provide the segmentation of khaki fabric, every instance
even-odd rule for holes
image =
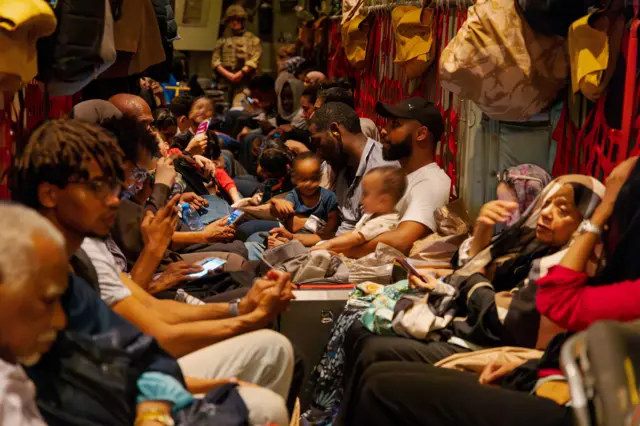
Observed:
[[[166,59],[160,32],[152,2],[152,0],[127,0],[123,2],[121,16],[114,26],[114,33],[115,47],[118,52],[116,63],[99,77],[103,78],[110,78],[123,77],[142,73],[151,66],[162,62]]]
[[[423,74],[434,60],[436,51],[436,44],[434,41],[434,25],[435,6],[431,5],[423,9],[412,6],[399,6],[393,9],[392,14],[392,19],[395,32],[396,54],[394,61],[403,67],[409,79],[413,79],[418,77]]]
[[[240,36],[232,36],[221,38],[215,43],[211,65],[213,70],[220,65],[232,72],[236,72],[243,68],[245,65],[254,69],[258,69],[260,60],[262,55],[262,48],[260,39],[247,30]]]
[[[624,16],[610,17],[596,13],[586,16],[574,22],[569,29],[568,38],[568,44],[571,72],[571,81],[573,94],[580,92],[590,100],[595,101],[602,96],[615,70],[624,28]]]
[[[477,0],[474,6],[469,8],[467,19],[457,34],[442,52],[439,64],[440,81],[442,86],[463,98],[475,102],[489,117],[497,120],[514,121],[525,120],[546,108],[564,86],[568,72],[568,62],[563,38],[541,36],[535,33],[517,11],[513,0]]]
[[[242,6],[236,4],[229,6],[226,10],[224,16],[225,21],[232,17],[238,17],[243,19],[247,19],[248,15],[246,11]]]
[[[342,19],[341,23],[344,27],[344,25],[358,16],[360,10],[364,4],[364,0],[343,0],[342,5]]]
[[[0,5],[0,91],[7,91],[12,93],[18,90],[22,84],[29,82],[37,75],[37,59],[36,42],[38,38],[51,35],[56,29],[56,18],[51,8],[43,0],[1,0]]]
[[[533,359],[539,359],[543,356],[543,351],[517,347],[500,347],[466,353],[456,354],[448,357],[436,363],[436,367],[446,368],[475,373],[479,375],[483,371],[485,367],[494,362],[510,363],[518,363],[522,364]]]

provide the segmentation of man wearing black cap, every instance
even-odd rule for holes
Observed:
[[[399,226],[395,230],[387,232],[372,240],[345,253],[348,257],[359,258],[375,251],[377,245],[381,242],[408,254],[415,241],[424,238],[435,230],[434,210],[448,204],[451,180],[435,161],[436,146],[444,131],[444,121],[438,108],[432,103],[420,98],[411,98],[393,105],[378,102],[376,110],[379,115],[388,119],[387,125],[381,132],[381,141],[383,148],[383,158],[387,161],[398,161],[407,174],[408,186],[405,194],[397,206],[401,218]]]

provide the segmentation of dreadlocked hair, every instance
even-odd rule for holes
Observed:
[[[62,188],[73,182],[80,182],[89,179],[88,165],[91,160],[95,160],[106,178],[124,182],[123,154],[115,137],[98,125],[69,119],[57,119],[43,122],[31,132],[24,147],[14,158],[8,172],[8,184],[13,200],[38,210],[41,206],[38,197],[38,186],[45,182]]]

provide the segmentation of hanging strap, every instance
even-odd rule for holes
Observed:
[[[640,20],[637,16],[637,3],[634,7],[636,14],[631,24],[630,31],[627,54],[627,69],[626,73],[622,114],[621,142],[619,154],[621,157],[620,159],[626,158],[628,151],[631,134],[632,123],[635,118],[636,107],[635,100],[637,69],[638,35],[638,31],[640,27]]]
[[[579,149],[577,144],[574,144],[576,136],[576,127],[571,119],[568,106],[569,101],[566,99],[563,104],[561,115],[551,138],[557,142],[557,152],[552,171],[553,176],[561,176],[573,172],[577,170]]]

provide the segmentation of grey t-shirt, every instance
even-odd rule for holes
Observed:
[[[105,242],[91,238],[85,238],[81,246],[81,248],[90,259],[98,277],[100,290],[100,295],[102,299],[107,305],[112,306],[126,298],[132,296],[131,291],[125,286],[120,277],[120,270],[114,258]]]
[[[336,179],[335,190],[338,201],[341,223],[336,235],[340,235],[344,233],[352,231],[363,216],[363,212],[360,202],[362,192],[362,188],[361,184],[363,176],[370,170],[378,167],[387,166],[392,166],[399,167],[399,163],[395,161],[391,162],[385,161],[382,156],[382,145],[369,137],[367,143],[360,159],[359,165],[352,179],[348,175],[348,171],[346,168],[340,171]]]

